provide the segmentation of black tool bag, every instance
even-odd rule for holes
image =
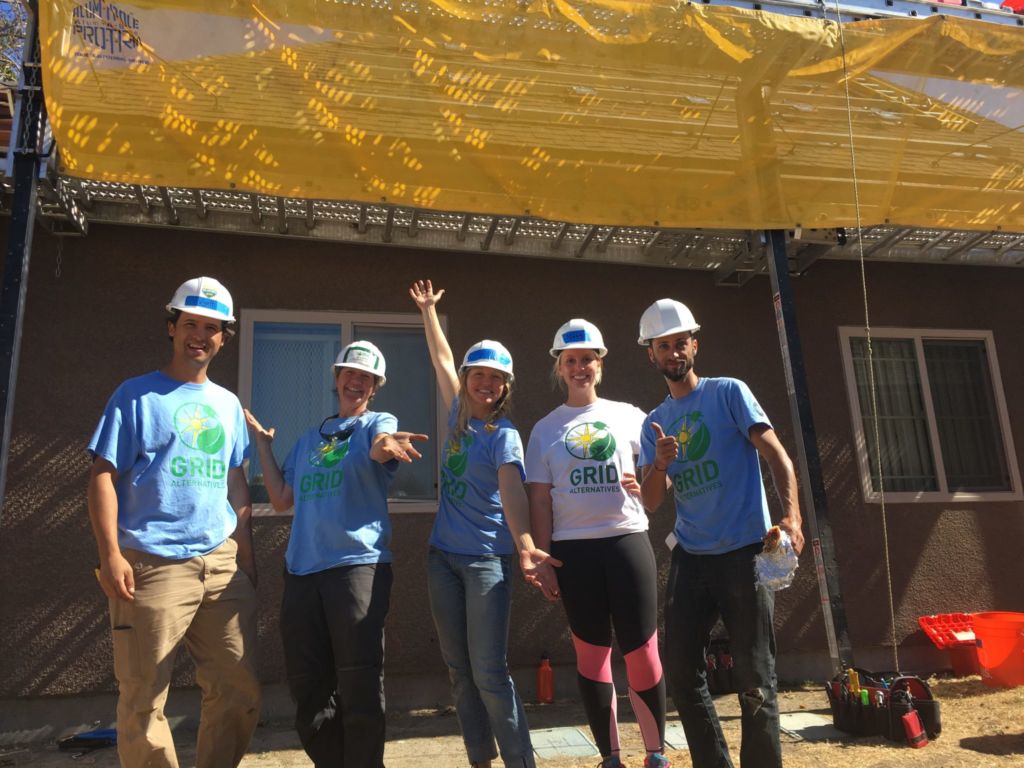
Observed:
[[[902,716],[916,710],[928,739],[936,739],[941,732],[940,702],[935,700],[927,683],[916,676],[893,674],[877,674],[858,668],[852,668],[859,679],[858,691],[852,689],[849,669],[834,678],[826,687],[835,727],[849,734],[867,736],[883,736],[895,742],[907,742]]]

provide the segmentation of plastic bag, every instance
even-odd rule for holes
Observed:
[[[791,540],[787,532],[778,530],[778,544],[769,549],[770,545],[766,543],[764,550],[756,555],[755,560],[756,582],[758,586],[763,586],[771,591],[777,591],[789,587],[795,576],[795,572],[798,566],[798,556],[793,548]]]

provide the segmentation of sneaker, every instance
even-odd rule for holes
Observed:
[[[603,758],[601,763],[598,766],[598,768],[625,768],[619,757],[616,755],[610,755]]]
[[[669,760],[661,753],[651,753],[644,759],[644,768],[670,768],[671,764]]]

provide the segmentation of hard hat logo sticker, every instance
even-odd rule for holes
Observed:
[[[349,353],[345,362],[361,365],[372,368],[376,368],[376,357],[370,351],[358,348],[353,348]]]
[[[606,461],[614,455],[616,448],[616,443],[614,437],[605,423],[601,422],[593,422],[576,425],[566,433],[564,444],[569,453],[575,458],[599,461]]]
[[[211,455],[219,452],[225,444],[225,432],[218,415],[210,406],[200,403],[186,403],[178,408],[174,417],[175,428],[180,440],[188,447]]]

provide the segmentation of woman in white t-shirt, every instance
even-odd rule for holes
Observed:
[[[423,316],[425,334],[440,392],[448,412],[448,435],[443,447],[440,504],[431,535],[428,559],[428,592],[442,655],[449,669],[455,706],[469,761],[474,768],[488,768],[499,753],[506,768],[534,768],[535,762],[523,705],[509,673],[506,660],[512,586],[510,577],[517,561],[525,576],[548,594],[557,591],[548,555],[535,549],[529,530],[528,502],[523,489],[524,470],[520,435],[507,417],[513,379],[513,361],[507,349],[497,341],[483,340],[468,349],[458,370],[435,309],[445,290],[434,291],[430,280],[414,283],[409,292]]]
[[[657,641],[657,600],[655,559],[647,533],[648,523],[635,474],[634,456],[639,453],[641,426],[647,414],[632,405],[598,398],[606,349],[599,329],[587,320],[572,319],[557,331],[550,353],[556,359],[553,376],[567,395],[566,402],[539,421],[531,433],[525,458],[534,543],[564,563],[556,572],[576,651],[579,689],[604,768],[621,767],[611,664],[612,627],[625,660],[630,698],[646,749],[645,768],[663,768],[669,764],[663,753],[666,697]]]

